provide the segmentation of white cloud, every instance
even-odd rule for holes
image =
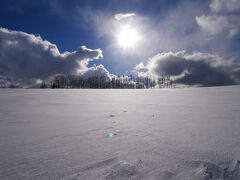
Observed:
[[[188,85],[195,85],[212,86],[221,85],[240,84],[240,64],[235,63],[232,59],[225,59],[215,54],[205,53],[199,52],[187,53],[184,51],[179,51],[177,52],[168,52],[160,53],[156,55],[149,59],[147,65],[148,73],[155,76],[168,75],[172,76],[176,83]]]
[[[240,1],[238,0],[212,0],[210,4],[210,9],[211,7],[212,12],[219,13],[217,12],[230,13],[239,13],[240,9]]]
[[[240,23],[237,19],[239,17],[233,16],[229,16],[211,15],[201,15],[200,17],[196,16],[196,21],[203,31],[207,32],[210,36],[225,35],[230,38],[238,34],[239,33]]]
[[[114,17],[115,20],[120,21],[124,20],[129,19],[136,16],[136,14],[134,13],[117,13],[119,14],[115,14]]]
[[[111,78],[111,76],[108,70],[101,64],[99,66],[95,66],[88,68],[84,71],[81,72],[81,77],[86,78],[86,79],[92,77],[102,77],[106,80],[110,80]]]
[[[227,18],[228,17],[223,16],[211,15],[203,15],[195,18],[199,26],[205,31],[206,31],[212,35],[216,35],[225,31],[229,29],[229,22]]]
[[[220,35],[224,35],[231,38],[239,33],[240,25],[240,20],[239,22],[240,17],[239,12],[240,14],[240,1],[238,0],[212,0],[210,4],[211,11],[217,14],[212,14],[206,15],[196,16],[196,21],[203,31],[207,32],[209,35],[213,36]]]
[[[144,62],[141,62],[135,66],[134,69],[135,70],[137,71],[146,70],[146,68],[144,64],[142,63]]]
[[[233,27],[233,28],[229,30],[229,37],[232,37],[238,34],[239,33],[239,29],[235,27]]]
[[[18,79],[25,79],[29,78],[38,79],[47,78],[55,74],[65,74],[76,73],[82,69],[87,69],[88,62],[94,59],[98,59],[103,57],[101,49],[89,49],[82,45],[78,50],[72,52],[68,52],[60,53],[56,45],[44,40],[39,36],[34,35],[19,31],[12,31],[4,28],[0,28],[0,75],[3,75],[15,80]]]

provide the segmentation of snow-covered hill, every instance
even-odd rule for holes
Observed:
[[[157,179],[192,180],[208,180],[213,179],[240,180],[240,139],[240,85],[230,87],[176,89],[146,90],[47,90],[0,89],[0,179],[21,180],[38,179],[42,180],[51,179],[88,179],[92,180],[99,179],[140,179],[153,180]]]

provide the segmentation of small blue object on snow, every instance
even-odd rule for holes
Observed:
[[[108,138],[113,138],[115,134],[114,134],[110,132],[109,134],[108,132]]]

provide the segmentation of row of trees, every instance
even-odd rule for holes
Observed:
[[[135,88],[135,83],[132,81],[131,81],[129,77],[125,77],[117,78],[119,77],[114,77],[111,79],[108,78],[103,76],[98,76],[86,78],[82,78],[81,76],[73,76],[71,75],[67,76],[59,75],[61,76],[56,76],[52,85],[52,88],[93,88],[98,89],[98,88],[102,89],[107,88],[119,88],[117,89],[124,88],[128,89],[133,88],[131,89]]]
[[[59,75],[54,78],[51,88],[82,88],[109,89],[111,88],[116,89],[136,89],[153,88],[157,87],[162,88],[171,88],[173,87],[173,83],[170,77],[171,76],[162,76],[158,78],[155,78],[151,76],[145,77],[136,77],[131,75],[129,76],[117,76],[110,78],[102,76],[97,77],[82,78],[81,76],[67,75],[68,76],[63,75]],[[47,86],[43,81],[40,87],[42,88],[46,88]]]

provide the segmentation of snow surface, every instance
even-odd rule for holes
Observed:
[[[240,180],[240,139],[240,85],[230,87],[204,88],[174,89],[148,90],[55,90],[0,89],[0,180],[60,179],[64,180],[73,179],[120,179],[173,180],[208,180],[213,179]]]

